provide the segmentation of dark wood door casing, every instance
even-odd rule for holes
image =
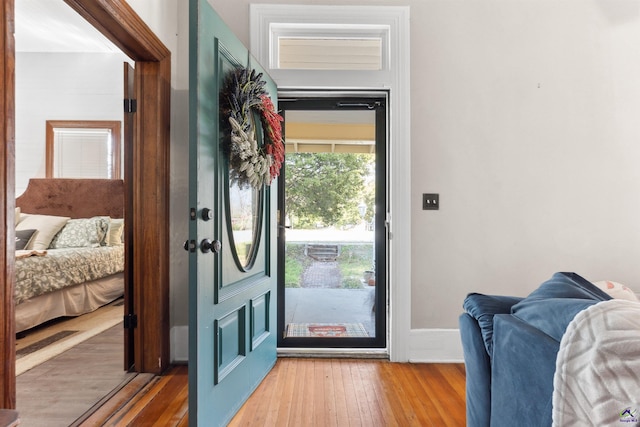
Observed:
[[[0,293],[0,359],[0,379],[2,383],[0,390],[0,403],[3,408],[15,409],[15,389],[16,385],[15,374],[15,330],[14,309],[15,227],[14,220],[15,198],[15,135],[14,126],[15,102],[14,89],[15,85],[14,0],[3,0],[2,7],[0,11],[0,43],[2,51],[0,74],[0,115],[0,132],[4,141],[0,144],[0,191],[3,191],[0,210],[0,241],[5,242],[0,247],[0,269],[2,269],[2,289]]]
[[[125,112],[123,118],[123,133],[124,167],[125,173],[128,177],[132,174],[133,168],[133,156],[135,121],[135,111],[132,100],[135,98],[135,71],[129,63],[125,62],[123,65],[123,71],[124,83],[123,92],[125,103]],[[135,315],[135,309],[133,295],[134,290],[132,286],[133,282],[132,276],[133,270],[133,229],[131,221],[125,223],[124,229],[125,253],[124,275],[125,279],[124,302],[124,314],[125,318]],[[135,343],[134,331],[129,328],[125,328],[124,333],[124,369],[128,371],[135,368],[135,355],[134,351]],[[126,201],[126,206],[132,206],[133,195],[130,186],[125,186],[124,196]]]
[[[139,325],[134,330],[134,371],[160,374],[169,366],[169,147],[171,53],[128,4],[125,0],[64,0],[68,4],[116,45],[135,62],[135,74],[137,109],[135,116],[135,144],[130,171],[125,170],[125,184],[131,195],[125,207],[125,222],[131,222],[134,303]],[[2,0],[0,31],[1,43],[0,94],[0,132],[4,140],[0,147],[0,191],[4,191],[0,212],[0,239],[6,243],[0,249],[0,259],[4,285],[0,294],[0,315],[3,324],[0,330],[0,382],[0,404],[2,408],[15,408],[15,330],[13,297],[15,260],[13,250],[15,193],[14,174],[15,133],[14,128],[15,95],[14,0]]]
[[[65,2],[135,61],[135,82],[137,106],[135,117],[132,171],[125,171],[125,186],[129,188],[131,196],[125,207],[125,222],[130,221],[132,229],[132,277],[134,290],[133,301],[139,325],[134,330],[134,348],[135,370],[139,372],[161,373],[169,365],[169,273],[168,262],[169,212],[170,76],[171,53],[128,4],[125,0],[65,0]]]

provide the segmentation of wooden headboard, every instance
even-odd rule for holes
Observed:
[[[21,208],[23,213],[63,216],[74,218],[87,218],[95,216],[109,216],[113,218],[124,218],[124,187],[123,180],[95,179],[38,178],[32,178],[23,194],[16,199],[16,206]]]

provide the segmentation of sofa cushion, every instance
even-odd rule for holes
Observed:
[[[495,314],[509,314],[512,306],[523,299],[522,298],[505,296],[484,295],[477,293],[469,293],[464,301],[463,306],[466,313],[476,320],[479,326],[487,353],[490,357],[492,354],[493,338],[493,318]]]
[[[524,299],[513,306],[511,311],[514,316],[545,333],[559,342],[567,327],[576,314],[586,308],[599,302],[611,299],[609,295],[582,277],[574,273],[555,273],[552,277]]]
[[[550,279],[543,283],[534,291],[528,295],[526,299],[568,298],[587,299],[595,299],[599,301],[612,299],[609,295],[592,283],[575,273],[563,272],[557,272]]]

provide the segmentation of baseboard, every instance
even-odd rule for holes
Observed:
[[[188,352],[189,346],[188,337],[189,335],[188,330],[188,326],[184,325],[182,326],[176,326],[172,327],[170,333],[171,363],[188,363]]]
[[[458,329],[414,329],[410,331],[409,356],[409,361],[415,363],[463,363],[463,357],[462,346]],[[171,328],[171,359],[172,363],[188,363],[188,326],[175,326]]]
[[[409,362],[416,363],[463,363],[463,352],[459,329],[413,329],[410,331],[409,352]]]

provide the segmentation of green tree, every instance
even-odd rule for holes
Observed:
[[[285,159],[286,169],[286,205],[287,213],[293,220],[294,227],[308,227],[320,223],[324,225],[342,225],[359,223],[361,219],[358,207],[366,198],[365,180],[370,171],[374,159],[374,155],[364,154],[332,153],[293,153],[287,155]]]

